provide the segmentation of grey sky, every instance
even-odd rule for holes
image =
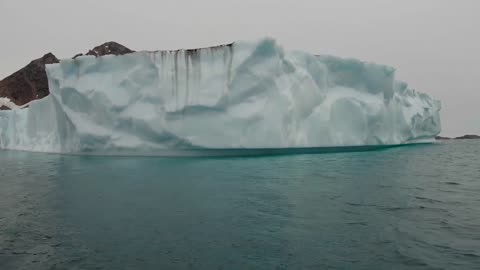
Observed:
[[[114,40],[136,50],[146,50],[202,47],[219,44],[241,39],[253,39],[266,36],[274,37],[287,48],[306,50],[318,54],[330,54],[386,64],[397,68],[397,78],[406,81],[414,88],[442,101],[442,113],[443,135],[461,135],[467,133],[480,133],[480,15],[480,1],[476,0],[343,0],[322,1],[294,0],[252,0],[230,1],[226,0],[168,1],[139,0],[131,1],[109,0],[96,1],[92,0],[75,1],[57,0],[0,0],[0,79],[27,64],[30,60],[37,58],[50,51],[60,58],[70,57],[106,41]]]

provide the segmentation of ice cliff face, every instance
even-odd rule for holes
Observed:
[[[50,93],[48,97],[33,102],[25,109],[0,112],[0,148],[32,151],[118,153],[124,152],[153,153],[167,149],[214,148],[273,148],[400,144],[433,138],[440,132],[439,103],[426,95],[409,89],[405,83],[395,81],[395,73],[393,68],[359,61],[328,56],[315,56],[304,52],[286,51],[271,38],[255,42],[239,42],[229,45],[191,50],[139,52],[118,56],[91,57],[85,56],[63,60],[58,64],[47,65]]]

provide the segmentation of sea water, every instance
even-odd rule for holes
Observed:
[[[480,141],[452,141],[442,143],[395,148],[366,152],[250,157],[198,158],[114,157],[57,155],[8,151],[0,152],[0,269],[272,269],[480,269]]]

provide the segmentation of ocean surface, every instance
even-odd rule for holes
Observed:
[[[465,140],[387,149],[369,152],[250,157],[208,158],[174,158],[75,156],[5,151],[0,152],[0,270],[29,269],[279,269],[480,269],[480,141]]]

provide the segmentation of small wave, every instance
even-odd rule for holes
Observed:
[[[409,210],[413,210],[418,208],[414,207],[379,207],[380,210],[389,211],[396,211]]]
[[[460,255],[467,257],[480,258],[480,255],[475,254],[471,253],[460,253]]]
[[[347,205],[358,207],[380,207],[374,204],[366,204],[358,203],[346,202]]]
[[[367,226],[367,223],[365,222],[348,222],[345,224],[350,225],[356,225]]]
[[[445,184],[450,185],[460,185],[460,183],[454,182],[445,182]]]
[[[433,199],[419,196],[415,196],[415,198],[422,201],[426,201],[432,203],[443,203],[443,201]]]

